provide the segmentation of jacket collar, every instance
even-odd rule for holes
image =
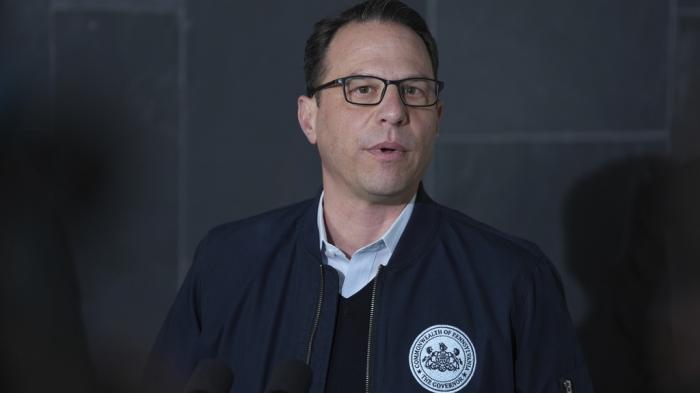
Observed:
[[[421,182],[418,190],[414,208],[409,221],[396,247],[388,264],[384,270],[395,270],[406,266],[423,255],[434,244],[440,219],[440,210],[437,205],[424,190]],[[314,259],[316,266],[322,262],[317,221],[318,206],[320,199],[320,190],[311,204],[308,205],[301,222],[302,231],[300,239],[304,248]]]

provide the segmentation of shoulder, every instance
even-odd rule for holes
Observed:
[[[315,220],[318,198],[312,198],[302,202],[265,212],[248,218],[219,225],[210,230],[197,247],[193,269],[199,270],[216,271],[238,267],[251,266],[250,261],[263,261],[269,258],[275,252],[279,253],[286,248],[292,247],[301,232],[309,229],[308,220]]]
[[[547,269],[551,269],[551,264],[546,256],[535,243],[504,232],[454,209],[435,203],[432,205],[441,218],[440,233],[443,241],[453,246],[462,248],[476,260],[485,261],[490,264],[503,265],[507,268],[516,270]]]
[[[243,219],[219,225],[210,230],[204,239],[209,242],[217,243],[222,241],[227,242],[233,239],[239,238],[243,238],[247,240],[254,239],[268,239],[272,236],[280,236],[289,231],[294,231],[298,223],[309,214],[315,215],[315,210],[318,202],[318,198],[312,198],[290,205],[272,210],[253,216]]]
[[[440,232],[441,240],[446,247],[453,249],[452,254],[459,254],[466,258],[474,268],[472,272],[486,282],[499,284],[500,289],[510,288],[516,297],[524,298],[531,295],[537,287],[543,292],[562,299],[564,293],[559,274],[553,263],[535,243],[506,233],[455,210],[435,203],[434,208],[440,212],[441,220]]]

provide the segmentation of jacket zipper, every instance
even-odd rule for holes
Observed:
[[[320,320],[321,313],[324,297],[324,288],[325,286],[323,270],[323,265],[319,265],[320,269],[320,284],[318,300],[313,324],[307,348],[306,364],[310,366],[310,362],[312,350],[313,343],[315,336]]]
[[[365,393],[370,393],[371,371],[371,365],[372,343],[373,345],[372,337],[374,320],[376,295],[378,280],[379,272],[381,271],[382,265],[380,265],[375,276],[373,283],[371,299],[369,319],[369,329],[367,345],[366,368]]]

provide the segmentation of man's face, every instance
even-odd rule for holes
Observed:
[[[402,102],[396,85],[389,85],[381,103],[375,106],[358,106],[345,101],[342,86],[321,90],[319,103],[313,98],[303,96],[299,98],[299,122],[310,143],[317,144],[322,162],[323,181],[326,192],[333,192],[375,203],[404,201],[414,193],[431,157],[443,104],[423,108],[407,107]],[[424,43],[415,32],[399,24],[372,21],[365,23],[351,23],[339,29],[329,45],[324,63],[325,69],[322,82],[353,75],[369,75],[391,80],[397,80],[412,77],[434,77],[429,55]]]

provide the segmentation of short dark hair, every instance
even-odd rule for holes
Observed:
[[[337,17],[323,19],[316,23],[313,31],[306,43],[304,59],[304,68],[307,96],[311,96],[313,88],[320,83],[319,79],[324,70],[324,61],[329,44],[338,30],[343,26],[351,22],[381,21],[398,23],[409,28],[417,34],[425,44],[429,54],[435,78],[437,78],[438,64],[438,51],[436,41],[430,32],[426,23],[419,13],[402,2],[394,0],[372,0],[363,2],[344,11]]]

